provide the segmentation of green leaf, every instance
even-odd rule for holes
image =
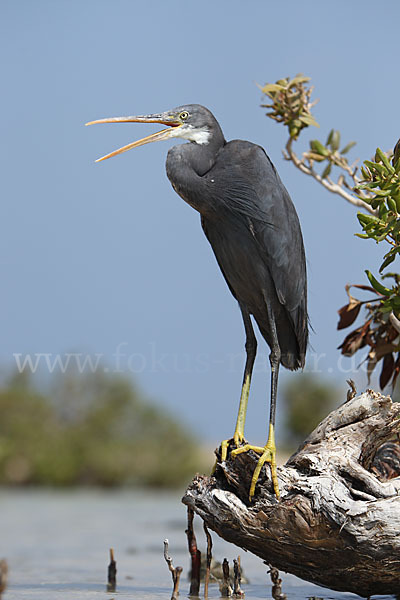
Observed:
[[[395,254],[389,254],[380,267],[379,270],[380,273],[390,264],[395,260]]]
[[[394,173],[394,171],[395,171],[393,167],[390,163],[387,157],[380,148],[377,148],[375,157],[376,161],[380,160],[384,165],[389,173]]]
[[[400,196],[400,180],[396,179],[392,184],[390,184],[389,188],[391,191],[394,198],[397,196]]]
[[[382,242],[387,237],[387,233],[385,230],[384,233],[378,237],[375,238],[377,243]]]
[[[359,212],[357,214],[358,221],[359,219],[360,224],[364,224],[368,225],[371,223],[377,224],[380,220],[378,218],[372,215],[369,215]]]
[[[391,299],[390,301],[392,305],[393,306],[397,309],[399,309],[400,307],[400,298],[397,296],[396,296],[392,298]]]
[[[333,130],[332,128],[328,135],[326,143],[327,146],[329,146],[332,140],[334,132],[334,128]]]
[[[382,228],[373,223],[369,223],[371,224],[365,224],[363,227],[364,231],[369,235],[376,240],[376,238],[380,233]]]
[[[389,197],[388,199],[387,197],[387,202],[389,209],[390,210],[395,213],[397,213],[397,206],[395,201],[393,198]]]
[[[340,132],[337,130],[335,130],[332,137],[330,145],[333,152],[337,151],[339,149],[340,141]]]
[[[299,134],[299,128],[292,123],[289,123],[288,127],[289,129],[290,137],[294,139],[297,139]]]
[[[400,230],[400,219],[396,219],[396,222],[392,229],[393,234],[398,234]],[[399,249],[400,251],[400,248]]]
[[[329,150],[318,140],[311,140],[310,142],[310,146],[313,151],[323,156],[329,156]]]
[[[299,73],[293,79],[289,81],[288,86],[289,87],[301,83],[305,83],[309,81],[310,81],[310,77],[304,76],[303,74]]]
[[[326,160],[326,157],[323,156],[319,154],[317,154],[313,152],[310,152],[306,153],[307,158],[311,159],[309,160],[314,160],[318,162],[322,162]]]
[[[286,88],[281,85],[275,84],[266,84],[265,86],[261,88],[262,92],[266,94],[268,94],[276,92],[284,91],[285,89]]]
[[[308,125],[317,126],[315,127],[320,127],[320,126],[313,116],[305,114],[304,115],[300,115],[299,120],[305,124]]]
[[[387,221],[387,216],[388,210],[385,203],[383,202],[382,202],[379,207],[379,217],[384,220]]]
[[[390,272],[383,275],[382,274],[382,279],[384,279],[390,277],[395,279],[396,283],[400,283],[398,281],[400,277],[400,275],[397,273]]]
[[[377,194],[375,195],[381,198],[387,197],[391,195],[391,190],[384,190],[374,189],[374,193]]]
[[[375,188],[379,187],[379,186],[381,182],[377,181],[376,182],[374,181],[375,182],[370,182],[357,186],[361,189],[372,190]]]
[[[341,153],[342,155],[347,153],[355,146],[357,142],[353,141],[350,141],[341,151]]]
[[[371,201],[371,205],[373,209],[375,209],[380,205],[381,201],[379,198],[375,198]]]
[[[384,165],[374,162],[365,159],[364,163],[370,170],[372,172],[378,173],[379,175],[384,176],[387,174]]]
[[[392,161],[393,165],[395,168],[396,172],[398,172],[397,168],[400,167],[400,160],[399,162],[400,156],[400,139],[399,139],[396,144],[393,151],[393,156]]]
[[[355,233],[354,235],[362,239],[368,239],[371,237],[367,234],[365,234]]]
[[[370,174],[369,170],[368,170],[363,167],[361,167],[361,171],[363,176],[365,180],[369,180],[370,178]]]
[[[332,163],[330,161],[327,166],[325,168],[321,175],[322,179],[327,178],[329,175],[331,171],[332,167]]]
[[[379,293],[386,296],[390,296],[392,292],[378,281],[369,270],[365,270],[365,272],[373,288]]]

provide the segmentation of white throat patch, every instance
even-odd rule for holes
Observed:
[[[191,141],[201,145],[209,143],[209,139],[211,134],[207,127],[197,129],[190,125],[186,125],[183,127],[178,127],[175,129],[173,129],[173,134],[171,134],[171,137],[177,137]]]

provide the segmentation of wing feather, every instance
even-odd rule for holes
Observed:
[[[259,146],[244,141],[234,141],[227,144],[221,164],[225,172],[221,178],[224,183],[223,193],[216,191],[219,198],[223,201],[225,208],[243,222],[243,216],[247,221],[248,230],[255,240],[260,256],[271,274],[279,301],[286,309],[298,339],[300,353],[304,354],[307,343],[308,331],[306,261],[303,240],[299,220],[293,203],[275,168],[264,150]]]

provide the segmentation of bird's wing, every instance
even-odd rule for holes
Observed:
[[[248,228],[255,240],[260,254],[272,277],[279,300],[290,313],[300,308],[300,313],[306,312],[306,267],[304,247],[299,221],[295,208],[288,193],[268,156],[262,148],[251,143],[238,141],[230,154],[230,160],[224,160],[224,164],[229,173],[229,177],[224,177],[224,205],[240,219],[246,218]],[[295,322],[300,318],[300,314],[292,315]]]
[[[279,179],[279,183],[262,196],[263,209],[268,216],[266,220],[249,217],[249,228],[256,240],[261,254],[272,276],[279,301],[291,312],[304,303],[306,296],[306,265],[304,248],[301,230],[296,211],[288,193]]]

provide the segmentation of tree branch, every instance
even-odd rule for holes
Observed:
[[[269,564],[307,580],[336,590],[356,593],[364,597],[376,594],[396,594],[400,588],[400,477],[382,481],[374,473],[375,457],[380,446],[399,432],[400,404],[369,389],[359,396],[349,399],[321,422],[284,466],[277,468],[282,500],[277,501],[271,483],[268,468],[262,471],[253,501],[249,504],[248,493],[250,481],[259,457],[251,451],[219,463],[213,477],[196,477],[186,492],[182,502],[194,509],[213,530],[226,540],[254,553]]]
[[[345,191],[342,186],[327,178],[323,178],[310,166],[305,165],[303,161],[298,158],[292,147],[293,139],[291,136],[286,145],[286,153],[284,153],[285,158],[290,161],[302,172],[314,178],[322,185],[331,192],[340,196],[353,205],[362,208],[375,216],[376,212],[369,204],[358,198]],[[346,169],[355,181],[355,174]]]

